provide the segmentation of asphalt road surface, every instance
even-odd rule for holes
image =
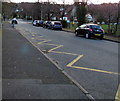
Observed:
[[[20,99],[25,99],[24,101],[26,101],[29,99],[32,99],[29,101],[37,101],[34,99],[86,99],[89,101],[85,94],[69,79],[47,58],[36,48],[31,44],[19,33],[13,28],[12,28],[10,24],[4,24],[3,27],[3,47],[2,51],[3,55],[2,62],[2,98],[8,100],[2,100],[5,101],[23,101],[23,100]]]
[[[118,88],[118,61],[118,43],[113,42],[104,40],[94,39],[86,39],[82,37],[75,37],[73,33],[61,31],[46,29],[45,29],[41,27],[36,27],[34,26],[30,23],[19,20],[19,24],[15,26],[17,27],[16,28],[32,45],[36,47],[42,51],[55,63],[64,71],[76,82],[81,86],[96,99],[114,99],[116,95]]]

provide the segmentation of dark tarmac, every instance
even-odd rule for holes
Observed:
[[[2,95],[3,99],[81,99],[80,101],[87,99],[87,98],[83,92],[75,85],[50,61],[36,48],[21,35],[18,31],[11,27],[11,26],[8,22],[7,24],[3,24],[3,28],[2,45],[2,84]]]

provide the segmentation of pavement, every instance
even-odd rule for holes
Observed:
[[[36,99],[80,99],[80,101],[87,99],[84,101],[89,101],[85,94],[66,76],[63,74],[61,70],[60,70],[47,58],[25,38],[20,34],[19,33],[16,29],[12,28],[10,24],[9,23],[5,23],[4,25],[3,23],[3,29],[2,44],[3,42],[2,51],[2,98],[5,99],[33,99],[33,101]],[[73,101],[75,100],[70,100]]]

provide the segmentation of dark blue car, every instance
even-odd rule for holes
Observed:
[[[62,25],[60,21],[52,21],[50,27],[52,29],[58,29],[62,30]]]

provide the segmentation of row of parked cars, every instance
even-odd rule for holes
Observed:
[[[100,26],[96,24],[84,24],[80,26],[75,29],[75,36],[85,36],[87,38],[98,37],[99,39],[103,39],[104,35],[104,31],[101,26]],[[60,21],[48,21],[38,20],[34,20],[33,23],[34,26],[40,26],[44,28],[54,29],[58,29],[62,30],[62,25]]]
[[[48,21],[38,20],[34,20],[33,23],[34,26],[40,26],[44,28],[55,29],[63,30],[62,29],[62,25],[60,21]]]

